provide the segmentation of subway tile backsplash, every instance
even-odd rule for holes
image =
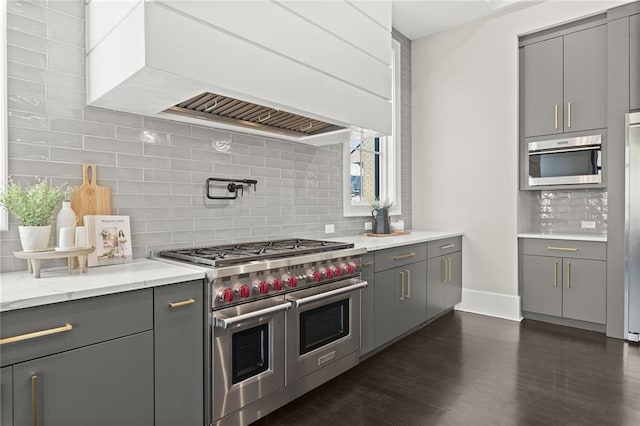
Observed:
[[[293,237],[315,238],[336,237],[362,233],[366,218],[344,218],[342,212],[342,146],[314,147],[291,142],[90,107],[86,106],[84,4],[82,0],[48,0],[10,1],[8,5],[8,74],[9,136],[8,157],[9,172],[18,183],[45,176],[52,178],[53,184],[81,185],[82,162],[97,163],[98,184],[112,188],[114,213],[131,216],[134,257],[146,257],[151,250],[198,245]],[[410,41],[394,31],[402,46],[402,174],[403,184],[402,203],[405,226],[411,227],[410,172],[411,154]],[[205,197],[205,180],[212,176],[258,179],[257,190],[247,189],[242,197],[232,201],[213,201]],[[21,248],[15,219],[11,217],[9,230],[0,232],[0,271],[26,270],[26,262],[12,257],[12,252]],[[335,223],[335,234],[324,234],[325,223]],[[217,193],[228,194],[223,186]]]
[[[549,191],[540,191],[536,194],[536,198],[533,207],[534,230],[538,232],[551,233],[607,234],[607,191],[595,189],[565,191],[561,190]],[[595,222],[595,229],[582,228],[582,221],[590,221]]]

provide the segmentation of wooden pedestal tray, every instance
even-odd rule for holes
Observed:
[[[16,251],[12,254],[18,258],[27,260],[29,272],[33,272],[35,278],[40,278],[41,261],[49,259],[68,258],[68,268],[71,272],[73,259],[77,257],[80,271],[85,272],[87,271],[87,255],[91,253],[96,249],[93,245],[88,247],[76,248],[62,251],[58,251],[51,249],[46,251],[32,252]]]

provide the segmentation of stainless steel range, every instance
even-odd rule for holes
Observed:
[[[209,424],[244,425],[254,421],[356,365],[359,359],[360,337],[360,290],[368,284],[360,279],[360,257],[366,249],[354,248],[353,244],[302,239],[283,240],[161,251],[154,256],[208,267],[207,277],[211,285],[211,381],[212,385]]]

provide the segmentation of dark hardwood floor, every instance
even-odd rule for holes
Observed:
[[[355,368],[305,395],[257,422],[253,425],[540,425],[640,425],[640,346],[609,338],[601,334],[526,320],[520,323],[461,312],[452,312],[363,362]]]

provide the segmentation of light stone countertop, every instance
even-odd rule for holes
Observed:
[[[536,233],[521,233],[517,234],[518,239],[519,238],[550,239],[553,240],[569,240],[584,241],[603,242],[607,242],[607,235],[597,234],[576,234],[564,233],[560,234]]]
[[[183,266],[147,259],[138,259],[131,263],[90,268],[85,274],[76,270],[69,273],[67,268],[60,268],[42,269],[42,278],[35,278],[28,271],[6,273],[0,274],[0,311],[6,311],[121,292],[152,287],[204,278],[204,268]]]
[[[378,237],[373,237],[361,235],[355,236],[347,236],[331,238],[326,240],[345,242],[351,242],[355,244],[355,247],[362,247],[366,248],[368,252],[395,247],[411,244],[443,239],[453,237],[462,236],[463,232],[448,232],[438,231],[416,230],[409,230],[409,234],[405,235]]]

